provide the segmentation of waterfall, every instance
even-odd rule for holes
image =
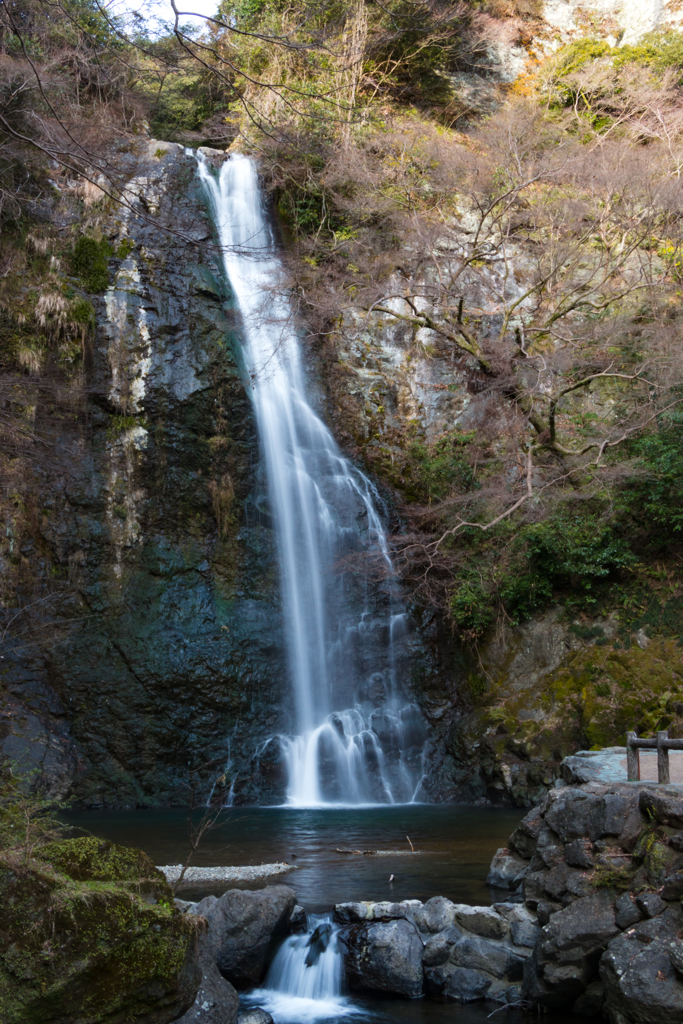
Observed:
[[[209,200],[222,251],[225,273],[240,313],[243,357],[263,453],[278,551],[282,604],[295,715],[293,735],[280,737],[288,777],[287,802],[296,806],[406,802],[413,798],[421,767],[418,763],[425,735],[420,711],[403,698],[396,679],[395,641],[405,625],[405,615],[389,582],[379,601],[369,579],[337,569],[341,558],[366,551],[390,582],[392,567],[374,485],[342,456],[331,433],[309,403],[299,342],[290,301],[280,285],[282,270],[253,160],[237,153],[224,161],[216,177],[200,153],[197,169]]]
[[[321,1020],[338,1020],[357,1011],[343,995],[343,959],[338,943],[338,928],[332,921],[330,914],[307,915],[307,929],[304,934],[292,935],[286,939],[276,954],[270,967],[263,987],[250,993],[246,1001],[267,1010],[278,1024],[307,1024]]]

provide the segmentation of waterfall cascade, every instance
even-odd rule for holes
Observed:
[[[295,707],[294,734],[280,738],[288,775],[287,800],[292,805],[350,804],[407,802],[413,799],[422,773],[420,757],[426,733],[419,710],[403,698],[396,677],[396,645],[405,631],[405,614],[391,587],[392,566],[378,510],[379,498],[371,482],[342,456],[331,434],[309,403],[298,337],[288,296],[280,287],[281,267],[253,160],[237,153],[223,163],[216,177],[201,155],[198,162],[200,177],[208,196],[222,250],[225,273],[241,315],[243,354],[265,462],[269,496],[277,538],[283,613]],[[340,559],[360,550],[372,555],[386,581],[379,586],[353,572],[338,571]]]
[[[338,943],[338,928],[332,921],[330,914],[311,915],[307,917],[307,932],[289,936],[277,952],[269,969],[263,988],[254,991],[248,996],[249,1001],[267,1010],[279,1024],[307,1024],[320,1020],[338,1020],[342,1017],[357,1012],[352,1005],[343,995],[343,960]]]

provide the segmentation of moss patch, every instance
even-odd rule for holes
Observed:
[[[200,976],[194,954],[195,926],[176,910],[168,884],[144,853],[90,838],[53,843],[25,870],[8,853],[0,857],[0,901],[3,907],[3,928],[0,937],[0,1018],[4,1024],[94,1024],[117,1024],[132,1020],[157,1024],[175,1019],[193,1002]]]

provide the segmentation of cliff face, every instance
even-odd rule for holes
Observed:
[[[258,452],[250,408],[231,345],[231,326],[216,263],[198,243],[211,242],[211,228],[195,185],[193,163],[178,147],[144,141],[135,153],[119,155],[130,176],[130,208],[118,213],[102,202],[88,213],[125,255],[113,262],[113,282],[99,302],[95,337],[80,383],[81,416],[64,416],[54,440],[65,454],[54,464],[33,472],[27,463],[15,481],[24,514],[8,524],[4,558],[38,600],[50,591],[48,618],[61,623],[28,646],[18,637],[4,660],[2,683],[8,713],[3,720],[3,752],[42,771],[54,796],[70,793],[87,802],[141,803],[181,798],[190,768],[202,767],[204,777],[218,774],[236,749],[249,759],[255,737],[287,723],[287,706],[271,530],[262,524]]]
[[[109,264],[111,284],[98,302],[96,331],[84,363],[59,411],[50,410],[55,458],[36,462],[14,460],[14,501],[5,506],[4,568],[31,612],[32,634],[10,626],[2,670],[2,752],[31,770],[54,797],[69,796],[87,805],[185,802],[192,770],[202,793],[216,778],[237,803],[282,801],[285,781],[278,742],[268,743],[273,734],[292,731],[290,686],[287,677],[274,543],[250,402],[240,374],[229,296],[225,293],[210,224],[194,175],[194,162],[179,146],[144,140],[135,151],[115,157],[129,177],[130,207],[117,210],[103,198],[83,212],[83,231],[101,230],[118,255]],[[401,656],[409,687],[437,673],[428,629],[407,636]],[[47,421],[46,398],[38,395],[33,422]]]

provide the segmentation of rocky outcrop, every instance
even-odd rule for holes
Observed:
[[[296,903],[296,892],[288,886],[269,886],[261,890],[230,890],[218,898],[210,896],[191,906],[190,913],[205,918],[208,928],[206,943],[207,952],[223,976],[238,988],[254,987],[263,980],[271,956],[277,943],[286,934]]]
[[[681,880],[683,876],[683,798],[679,787],[620,784],[609,786],[592,782],[577,786],[563,785],[551,791],[538,807],[534,808],[510,837],[508,847],[497,852],[489,878],[500,884],[505,879],[537,916],[541,928],[531,956],[524,965],[522,996],[532,1003],[558,1010],[572,1005],[575,1013],[588,1016],[602,1012],[614,1024],[665,1024],[682,1019],[683,1003]]]
[[[196,923],[176,910],[168,884],[144,853],[95,839],[85,838],[50,844],[28,863],[5,851],[0,861],[0,1018],[4,1024],[59,1024],[66,1020],[76,1024],[104,1021],[121,1024],[132,1019],[143,1024],[166,1024],[178,1018],[194,1001],[201,975],[196,956]]]
[[[496,904],[493,908],[455,904],[443,897],[435,897],[424,904],[416,900],[393,903],[350,903],[336,905],[334,919],[344,926],[341,935],[348,985],[354,991],[390,994],[411,998],[425,993],[465,1003],[487,998],[507,1003],[517,1001],[525,962],[529,958],[539,933],[536,915],[525,907],[509,903]]]

